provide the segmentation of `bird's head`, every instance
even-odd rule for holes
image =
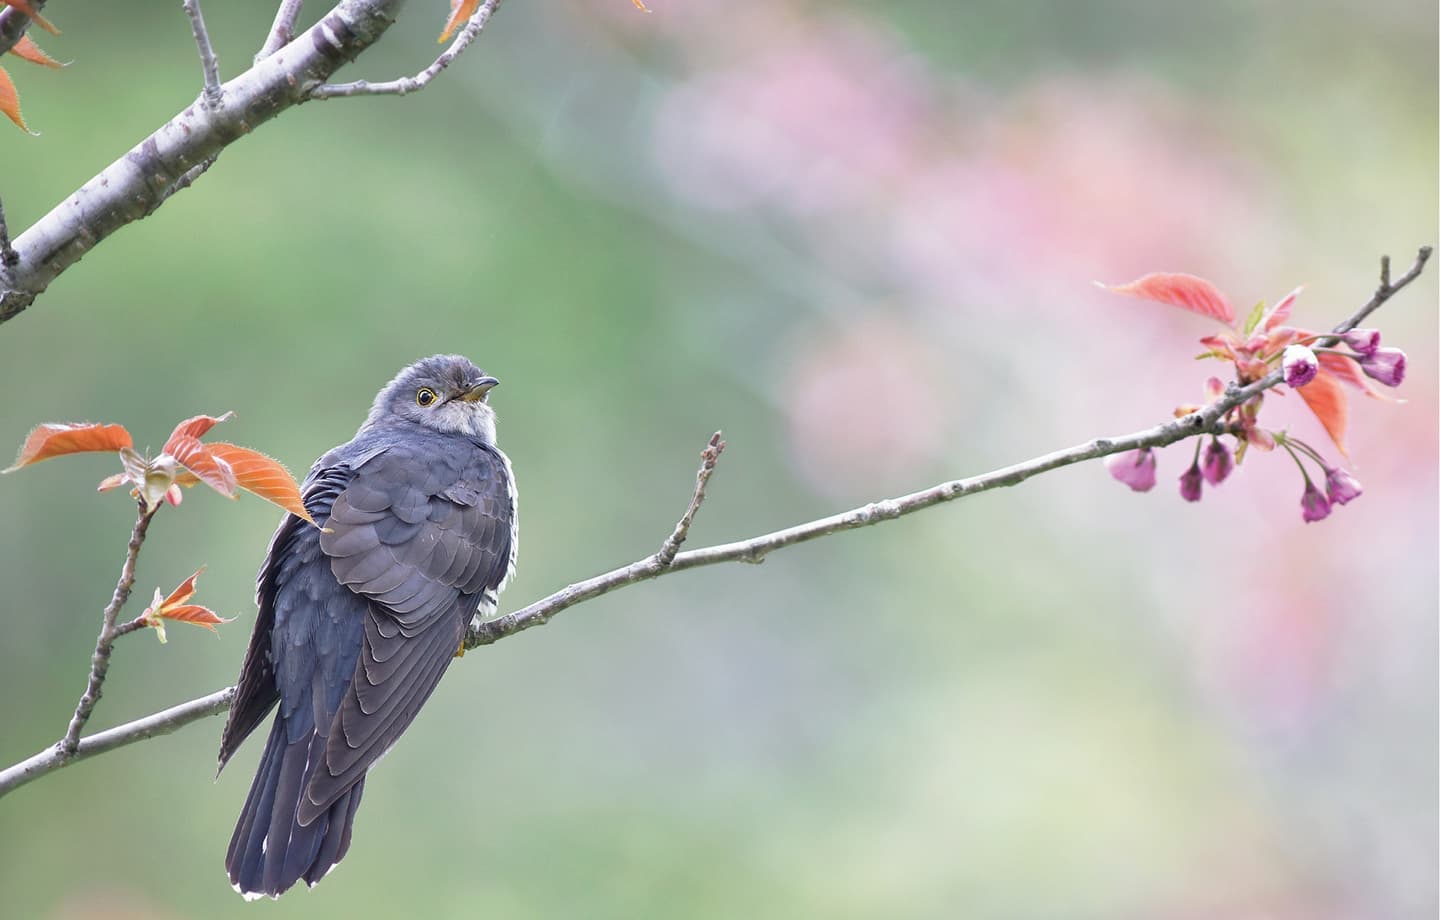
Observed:
[[[495,413],[487,402],[488,392],[500,382],[487,374],[465,357],[457,355],[436,355],[421,360],[404,369],[379,392],[367,417],[366,426],[373,426],[396,418],[407,420],[441,432],[465,434],[491,444],[495,443]]]

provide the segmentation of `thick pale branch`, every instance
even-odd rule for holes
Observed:
[[[213,110],[219,106],[222,96],[218,73],[218,62],[204,20],[199,0],[182,0],[183,7],[190,21],[200,60],[202,65],[203,85],[203,98],[207,107]]]
[[[777,550],[845,531],[873,525],[980,492],[1013,485],[1050,470],[1138,448],[1160,447],[1194,436],[1227,431],[1224,413],[1283,381],[1278,371],[1245,387],[1232,386],[1218,401],[1200,412],[1122,436],[1096,439],[974,477],[940,483],[930,488],[744,540],[674,554],[667,563],[661,556],[670,544],[683,537],[704,494],[704,463],[690,507],[660,552],[623,567],[568,586],[520,610],[486,622],[468,631],[466,648],[489,644],[544,623],[561,611],[614,590],[671,573],[726,562],[758,563]],[[103,732],[80,741],[77,758],[132,743],[228,709],[231,687],[211,695]],[[1333,328],[1336,335],[1354,328],[1391,297],[1420,276],[1432,251],[1422,247],[1410,269],[1396,281],[1389,278],[1388,259],[1382,266],[1381,283],[1370,300],[1350,318]],[[0,795],[65,764],[53,748],[0,772]]]
[[[429,66],[412,77],[403,77],[393,80],[374,83],[362,80],[344,84],[326,84],[312,88],[309,94],[311,99],[324,99],[364,95],[404,95],[418,91],[426,86],[469,46],[480,33],[503,0],[485,0],[443,53]]]
[[[335,71],[374,43],[392,24],[404,0],[342,0],[299,39],[222,86],[223,95],[214,109],[192,104],[72,194],[14,240],[19,262],[0,274],[0,323],[26,309],[56,277],[116,230],[151,213],[193,168],[282,112],[308,99],[310,90],[326,81]]]

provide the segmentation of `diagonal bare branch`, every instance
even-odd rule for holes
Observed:
[[[465,638],[466,649],[488,644],[545,623],[564,610],[617,589],[679,571],[728,562],[758,563],[777,550],[831,535],[873,525],[968,496],[1019,483],[1050,470],[1143,447],[1159,447],[1192,437],[1224,431],[1224,413],[1283,381],[1283,372],[1278,371],[1245,387],[1233,387],[1207,409],[1128,435],[1097,439],[973,477],[948,481],[904,496],[873,502],[849,511],[739,541],[675,553],[667,565],[662,560],[663,549],[683,531],[679,524],[660,552],[630,564],[568,586],[517,611],[473,627]],[[229,709],[231,687],[80,740],[74,760],[144,740]],[[1370,300],[1348,319],[1334,327],[1330,340],[1353,328],[1421,275],[1433,251],[1423,246],[1406,274],[1391,281],[1386,260],[1382,264],[1381,281]],[[53,747],[0,771],[0,796],[69,763]],[[703,498],[703,462],[694,498],[681,523],[687,525]]]
[[[171,733],[194,721],[224,712],[230,708],[234,687],[229,687],[202,697],[188,701],[150,715],[93,734],[81,739],[73,755],[67,758],[62,756],[56,746],[52,746],[19,763],[0,771],[0,795],[58,768],[140,741]]]
[[[228,82],[216,107],[189,105],[61,202],[13,241],[19,259],[9,271],[0,275],[0,324],[28,308],[53,280],[116,230],[149,214],[197,166],[279,114],[307,100],[310,89],[327,81],[334,72],[373,45],[393,23],[405,0],[340,0],[283,55],[270,56]]]

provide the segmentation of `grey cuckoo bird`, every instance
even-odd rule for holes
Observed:
[[[288,515],[274,535],[257,580],[258,615],[220,746],[220,767],[278,703],[278,712],[226,855],[231,883],[245,896],[279,895],[302,878],[312,886],[346,855],[367,772],[411,723],[460,647],[468,623],[495,610],[499,592],[514,570],[517,542],[516,491],[509,461],[495,444],[495,416],[486,395],[498,382],[461,356],[433,356],[405,369],[381,390],[355,438],[320,457],[302,485],[305,505],[324,530]]]

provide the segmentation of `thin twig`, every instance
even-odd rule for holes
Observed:
[[[502,0],[485,0],[443,53],[429,66],[412,77],[403,77],[390,81],[375,83],[363,80],[342,84],[322,84],[312,89],[308,94],[310,99],[324,99],[365,95],[405,95],[422,89],[464,51],[484,28],[493,14],[501,4]]]
[[[7,268],[12,267],[18,263],[20,257],[11,244],[2,201],[0,201],[0,266]]]
[[[1019,483],[1038,474],[1076,463],[1142,447],[1160,447],[1193,436],[1215,433],[1234,433],[1221,419],[1226,412],[1282,381],[1284,375],[1278,371],[1245,387],[1234,387],[1204,411],[1120,437],[1098,439],[974,477],[950,481],[905,496],[874,502],[850,511],[740,541],[676,553],[669,565],[662,564],[659,553],[590,579],[573,584],[515,612],[481,624],[466,635],[465,648],[486,645],[544,623],[563,610],[622,587],[683,570],[727,562],[757,563],[776,550],[848,530],[869,526],[962,497]],[[121,747],[227,710],[233,687],[102,732],[81,741],[76,758]],[[1334,330],[1335,337],[1355,327],[1380,306],[1421,275],[1432,249],[1424,246],[1407,273],[1393,283],[1384,278],[1369,302]],[[67,763],[53,747],[0,772],[0,796]]]
[[[118,613],[127,601],[134,585],[136,561],[155,510],[147,510],[143,500],[138,503],[137,518],[128,543],[126,557],[111,600],[102,613],[102,625],[92,657],[92,663],[86,689],[78,703],[64,735],[55,747],[61,761],[71,759],[78,749],[81,733],[102,693],[112,651]]]
[[[265,41],[255,56],[254,62],[258,63],[289,43],[294,38],[294,30],[302,5],[302,0],[282,0],[277,11],[274,21]]]
[[[183,7],[190,20],[203,71],[203,96],[207,108],[214,110],[220,105],[223,95],[218,76],[218,62],[206,28],[199,0],[182,0]]]
[[[721,432],[716,431],[701,454],[701,464],[697,473],[695,487],[689,505],[672,532],[663,543],[655,557],[661,566],[670,566],[687,536],[690,527],[697,512],[705,497],[707,485],[726,443],[721,439]]]

